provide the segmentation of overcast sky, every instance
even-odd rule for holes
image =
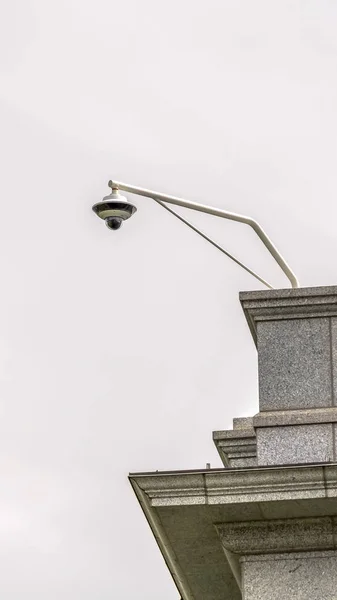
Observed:
[[[337,4],[331,0],[304,1],[268,0],[169,0],[2,0],[0,22],[1,215],[0,226],[1,281],[0,358],[0,596],[8,600],[134,600],[177,600],[177,592],[126,477],[129,471],[203,468],[207,462],[220,466],[210,432],[230,427],[233,417],[254,415],[258,410],[256,351],[238,301],[238,291],[263,288],[255,280],[149,199],[133,197],[139,212],[117,232],[111,232],[91,213],[91,205],[105,196],[109,177],[252,216],[261,223],[297,274],[302,285],[336,285],[337,153]],[[289,284],[252,231],[241,225],[191,213],[188,217],[280,288]]]

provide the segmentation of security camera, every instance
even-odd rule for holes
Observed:
[[[109,195],[104,197],[102,201],[95,204],[92,208],[99,218],[103,219],[110,230],[118,230],[121,226],[124,220],[129,218],[136,212],[137,208],[133,205],[124,197],[120,195],[117,189],[112,189],[112,193]]]

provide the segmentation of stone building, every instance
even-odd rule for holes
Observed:
[[[337,287],[322,287],[240,293],[240,301],[257,349],[259,377],[259,413],[252,417],[233,419],[233,430],[213,432],[213,438],[224,468],[195,471],[131,474],[130,481],[181,596],[182,600],[287,600],[291,599],[316,600],[337,600],[337,459],[336,455],[337,391]]]

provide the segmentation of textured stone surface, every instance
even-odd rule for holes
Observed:
[[[254,416],[252,420],[254,427],[272,427],[284,425],[297,425],[315,423],[328,423],[337,422],[337,407],[329,407],[327,408],[298,410],[268,411],[261,412]]]
[[[227,505],[236,505],[261,502],[275,505],[281,501],[296,500],[296,506],[299,500],[311,500],[326,499],[337,495],[337,465],[314,466],[280,467],[237,470],[224,469],[195,472],[142,474],[144,475],[130,475],[131,482],[135,480],[148,497],[152,507],[166,506]]]
[[[266,520],[285,519],[292,519],[323,516],[329,516],[336,514],[337,510],[337,504],[335,498],[330,499],[326,498],[314,499],[308,502],[306,499],[294,501],[284,501],[260,503],[261,517]]]
[[[333,391],[333,404],[337,407],[337,318],[331,318],[331,340],[332,362],[332,369]]]
[[[274,320],[328,317],[337,317],[337,286],[331,286],[329,287],[321,287],[277,290],[266,290],[240,293],[240,300],[255,343],[257,340],[257,334],[256,330],[258,322]]]
[[[230,468],[238,468],[257,467],[256,449],[253,457],[244,456],[240,458],[238,454],[234,457],[230,457]]]
[[[269,427],[257,429],[257,455],[258,465],[279,465],[292,464],[330,462],[334,460],[334,451],[333,428],[332,424],[315,424],[311,425],[302,425],[279,427]]]
[[[225,469],[184,472],[148,473],[131,475],[130,480],[141,506],[184,600],[243,600],[236,580],[235,565],[225,553],[215,526],[217,524],[286,519],[297,519],[337,515],[337,464],[244,469],[239,470]],[[325,532],[331,538],[332,530],[323,525],[319,540]],[[279,598],[277,591],[270,598],[274,600]],[[291,600],[298,597],[290,594],[285,597]],[[185,593],[189,585],[192,594]],[[293,538],[298,534],[293,527]],[[309,593],[306,598],[313,598]],[[310,534],[307,538],[310,544]]]
[[[235,430],[240,429],[248,429],[253,427],[253,417],[241,417],[239,418],[234,418],[233,421],[233,429]]]
[[[256,434],[252,424],[253,418],[239,418],[233,420],[233,430],[217,431],[213,432],[213,440],[223,463],[225,467],[251,467],[257,465],[256,454]]]
[[[336,521],[335,517],[294,518],[260,521],[231,522],[217,525],[216,528],[223,545],[229,552],[247,555],[266,553],[317,550],[329,550],[336,549],[336,536],[337,532]]]
[[[257,328],[259,372],[259,401],[260,411],[327,407],[332,405],[332,379],[329,319],[325,318],[305,319],[263,322],[259,322]]]
[[[274,555],[255,557],[250,557],[246,559],[241,559],[243,600],[269,600],[273,599],[282,600],[336,600],[337,596],[336,574],[337,570],[337,556],[335,552],[317,552],[313,553],[294,553],[286,555]]]

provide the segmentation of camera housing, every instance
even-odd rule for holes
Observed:
[[[124,197],[119,194],[118,190],[112,190],[111,194],[103,198],[102,201],[95,204],[92,209],[99,218],[103,219],[110,230],[118,230],[124,221],[128,219],[136,212],[137,208],[133,205]]]

